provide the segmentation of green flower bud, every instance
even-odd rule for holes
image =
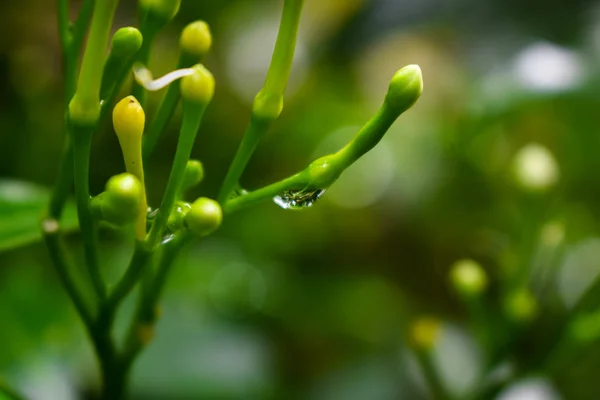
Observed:
[[[105,187],[105,191],[92,199],[91,206],[92,212],[99,218],[106,221],[115,226],[123,226],[134,222],[139,215],[140,206],[143,200],[143,188],[140,182],[133,174],[126,173],[111,177],[108,181]]]
[[[410,326],[410,341],[417,350],[426,351],[432,350],[436,343],[439,337],[441,329],[441,324],[439,319],[427,316],[416,319]]]
[[[184,220],[186,227],[199,236],[207,236],[218,228],[222,222],[222,209],[218,202],[207,198],[199,198],[191,205],[191,209],[186,215]]]
[[[177,202],[173,211],[168,219],[167,225],[168,229],[172,232],[177,232],[185,227],[184,221],[186,216],[191,209],[191,205],[186,202]]]
[[[143,11],[156,18],[157,18],[165,23],[172,20],[178,12],[181,4],[181,0],[140,0],[140,7]]]
[[[450,273],[451,282],[456,291],[464,297],[474,297],[479,295],[485,291],[488,285],[488,278],[483,268],[473,260],[465,259],[456,262],[452,267]]]
[[[181,95],[183,100],[192,103],[199,105],[206,105],[211,101],[214,94],[215,86],[215,81],[213,76],[202,64],[198,64],[193,67],[195,73],[189,76],[182,78],[181,85]]]
[[[396,72],[391,81],[389,87],[385,100],[386,105],[390,108],[395,115],[399,115],[410,108],[419,98],[423,90],[423,81],[421,69],[418,65],[408,65]]]
[[[512,320],[516,322],[522,323],[530,321],[535,317],[538,311],[538,305],[537,301],[531,292],[525,289],[520,289],[508,294],[504,301],[504,310],[507,316]]]
[[[190,159],[186,165],[184,177],[182,187],[182,192],[190,188],[199,184],[203,180],[204,176],[204,171],[202,163],[198,160]]]
[[[125,27],[118,30],[113,36],[111,46],[111,55],[121,58],[129,58],[136,54],[142,46],[143,38],[139,30],[133,27]]]
[[[196,21],[187,25],[182,32],[180,39],[180,45],[181,51],[197,58],[204,56],[210,50],[212,43],[212,36],[208,24],[203,21]]]

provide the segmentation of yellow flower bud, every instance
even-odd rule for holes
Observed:
[[[180,49],[184,52],[198,58],[204,56],[210,50],[212,43],[212,36],[208,24],[203,21],[196,21],[187,25],[184,29],[180,38]]]
[[[215,86],[215,81],[213,76],[202,64],[198,64],[193,67],[195,73],[189,76],[184,77],[181,82],[181,94],[184,101],[200,105],[206,105],[211,101],[214,94]]]
[[[144,174],[142,160],[142,138],[145,122],[145,114],[143,109],[134,96],[128,96],[120,101],[115,107],[113,111],[113,123],[122,151],[127,172],[132,174],[138,178],[144,188]],[[146,234],[146,214],[147,204],[144,190],[143,197],[138,219],[136,223],[136,238],[143,240]]]
[[[450,273],[451,282],[457,292],[463,296],[468,297],[475,297],[485,291],[488,285],[488,279],[486,274],[481,265],[472,260],[464,259],[456,262],[452,267]]]

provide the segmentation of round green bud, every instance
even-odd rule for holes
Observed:
[[[517,184],[527,191],[534,192],[541,192],[549,189],[556,185],[559,179],[560,172],[556,160],[550,151],[545,147],[535,143],[531,143],[520,149],[515,156],[513,162],[513,171]]]
[[[439,337],[441,329],[441,322],[436,318],[424,316],[414,320],[410,326],[410,341],[416,350],[427,351],[433,349]]]
[[[129,58],[136,54],[142,46],[143,38],[141,32],[137,29],[133,27],[125,27],[118,30],[113,36],[111,46],[111,52],[115,57],[124,58]]]
[[[181,0],[140,0],[139,4],[141,9],[151,15],[165,22],[171,21],[179,11]]]
[[[456,262],[452,267],[450,273],[450,279],[453,286],[460,295],[467,297],[474,297],[479,295],[485,291],[488,285],[488,278],[484,270],[481,265],[474,261],[469,259],[464,259]]]
[[[196,21],[187,25],[182,32],[180,39],[180,47],[183,52],[198,58],[204,56],[210,50],[212,43],[212,36],[208,24],[203,21]]]
[[[199,161],[194,159],[190,159],[186,165],[182,187],[184,191],[185,190],[197,185],[203,180],[204,176],[204,171],[202,163]]]
[[[206,236],[213,232],[221,225],[223,216],[221,206],[214,200],[207,198],[200,198],[192,203],[191,208],[184,218],[185,226],[198,236]]]
[[[134,175],[128,173],[124,173],[111,177],[108,181],[105,187],[105,191],[92,199],[91,206],[93,213],[100,218],[116,226],[123,226],[134,222],[137,218],[139,214],[139,210],[143,197],[143,189],[141,183]]]
[[[200,105],[206,105],[211,101],[214,94],[215,86],[215,81],[213,76],[202,64],[198,64],[193,67],[195,73],[189,76],[182,78],[181,85],[181,95],[183,100]]]
[[[521,289],[508,294],[504,300],[504,310],[507,316],[512,320],[516,322],[522,323],[530,321],[535,317],[538,311],[538,305],[537,301],[531,292],[525,289]]]
[[[396,72],[391,81],[389,87],[385,100],[386,104],[395,115],[399,115],[410,108],[419,98],[423,90],[423,81],[421,69],[418,65],[408,65]]]
[[[253,107],[253,115],[258,118],[268,121],[272,121],[278,118],[281,113],[283,109],[283,96],[276,94],[271,94],[261,90],[256,96],[254,100]]]
[[[168,229],[172,232],[176,232],[185,227],[184,222],[186,214],[191,210],[191,206],[189,203],[180,201],[176,203],[174,210],[171,214],[168,219],[167,225]]]

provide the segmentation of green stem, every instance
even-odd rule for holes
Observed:
[[[190,158],[195,139],[203,117],[206,105],[199,106],[183,101],[183,117],[178,144],[173,164],[165,192],[158,212],[156,218],[149,235],[148,242],[153,247],[158,241],[162,235],[167,223],[168,218],[173,209],[184,180],[186,164]]]
[[[240,178],[246,167],[259,142],[269,129],[271,122],[278,118],[283,106],[283,96],[288,82],[294,56],[298,29],[304,0],[285,0],[276,44],[263,89],[259,93],[254,103],[252,119],[227,174],[218,197],[219,203],[224,204],[231,193],[239,183]]]
[[[77,127],[73,126],[72,136],[74,149],[73,157],[74,163],[74,171],[75,191],[80,229],[83,237],[85,259],[89,274],[95,291],[101,301],[105,299],[106,295],[106,288],[100,270],[97,248],[97,231],[93,217],[90,208],[89,173],[89,159],[91,147],[91,133],[84,127]]]
[[[49,217],[42,222],[42,228],[45,242],[50,254],[50,257],[57,272],[60,280],[77,311],[80,317],[89,331],[92,331],[93,321],[93,316],[89,306],[87,305],[81,292],[77,286],[71,272],[73,268],[70,261],[67,257],[67,253],[61,240],[58,220]]]
[[[71,36],[69,26],[69,0],[57,0],[58,31],[62,49],[65,51],[69,46],[71,40]]]
[[[120,303],[131,291],[143,273],[145,267],[151,259],[153,252],[144,242],[138,241],[136,244],[133,256],[127,269],[124,275],[115,287],[107,301],[105,307],[110,313],[114,313],[114,312]]]
[[[223,212],[227,215],[244,208],[251,206],[268,199],[272,199],[277,195],[288,190],[300,188],[305,186],[307,181],[304,177],[304,171],[262,188],[234,198],[225,202],[223,206]]]
[[[193,236],[186,234],[179,234],[163,245],[164,250],[157,268],[156,274],[149,283],[147,290],[141,293],[136,313],[132,322],[126,341],[126,346],[123,355],[123,368],[128,371],[136,357],[141,351],[147,343],[147,340],[139,335],[139,330],[143,328],[148,329],[152,329],[157,317],[156,308],[165,286],[175,261],[181,250],[190,240]]]
[[[180,84],[172,83],[169,87],[156,113],[143,138],[143,161],[145,165],[165,131],[167,126],[171,120],[177,106],[180,96]],[[186,68],[191,67],[194,63],[194,59],[189,55],[181,54],[177,65],[177,69]]]
[[[229,196],[238,184],[241,176],[257,146],[267,130],[270,123],[259,119],[253,116],[249,125],[244,135],[241,143],[235,155],[231,165],[223,183],[218,199],[219,203],[224,204]]]
[[[106,54],[107,44],[114,14],[118,0],[107,0],[101,1],[99,0],[94,2],[94,9],[86,48],[83,59],[76,91],[69,107],[69,112],[71,119],[80,123],[87,123],[89,124],[97,122],[100,114],[100,94],[101,82]]]

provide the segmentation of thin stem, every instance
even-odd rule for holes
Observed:
[[[89,158],[91,147],[91,134],[80,128],[73,127],[72,137],[73,141],[74,151],[73,155],[75,190],[79,223],[83,238],[85,259],[88,270],[94,289],[100,300],[104,300],[106,296],[106,288],[100,270],[97,248],[97,231],[93,217],[90,210],[89,171]]]
[[[48,216],[60,220],[64,206],[71,192],[73,184],[73,149],[71,143],[67,135],[65,139],[65,144],[62,156],[60,161],[59,172],[56,184],[53,187],[51,195]]]
[[[219,203],[224,204],[231,193],[239,183],[239,180],[258,144],[264,135],[270,124],[257,118],[253,117],[244,135],[241,143],[235,155],[231,165],[223,183],[218,199]]]
[[[129,265],[125,273],[108,298],[105,308],[113,313],[120,303],[130,292],[138,281],[141,276],[153,253],[151,249],[143,242],[137,241],[133,255]]]
[[[180,85],[175,83],[170,85],[156,113],[143,138],[143,160],[146,165],[157,144],[164,133],[168,124],[171,120],[180,98]],[[193,65],[194,61],[189,55],[181,54],[176,69],[187,68]]]
[[[164,251],[162,255],[155,275],[148,284],[148,289],[141,293],[136,313],[132,322],[126,341],[126,346],[122,357],[123,367],[126,371],[130,368],[135,358],[141,351],[147,343],[147,338],[140,334],[140,330],[151,329],[156,320],[157,316],[156,308],[176,259],[182,249],[190,240],[193,236],[186,234],[179,234],[163,246]]]
[[[239,210],[256,204],[262,201],[269,199],[269,200],[281,193],[291,189],[300,188],[306,185],[306,181],[302,172],[300,172],[292,176],[262,188],[234,198],[225,202],[223,206],[223,212],[227,215]]]
[[[241,144],[233,160],[225,179],[218,197],[218,201],[223,204],[239,182],[240,178],[246,167],[259,142],[268,130],[273,120],[277,119],[283,105],[283,96],[288,82],[294,56],[298,29],[304,0],[285,0],[276,44],[264,86],[255,100],[252,117]]]
[[[163,232],[167,224],[168,218],[172,211],[183,183],[187,163],[190,158],[195,139],[206,108],[206,104],[201,106],[190,104],[184,101],[183,106],[183,119],[177,148],[173,164],[165,192],[157,215],[149,236],[148,242],[152,247],[157,243]]]
[[[69,47],[70,42],[71,38],[69,26],[69,0],[57,0],[57,17],[59,37],[63,51]]]
[[[106,49],[113,18],[118,0],[94,1],[94,9],[86,48],[83,59],[75,96],[72,100],[69,109],[71,117],[79,122],[96,123],[100,114],[100,94],[101,82],[106,54]]]
[[[83,296],[80,290],[77,286],[71,272],[73,268],[71,260],[68,259],[66,250],[60,236],[59,224],[57,220],[52,218],[48,218],[42,222],[42,229],[46,245],[50,253],[50,257],[57,272],[60,280],[78,313],[88,330],[92,331],[93,323],[93,316],[89,306],[85,301]]]

